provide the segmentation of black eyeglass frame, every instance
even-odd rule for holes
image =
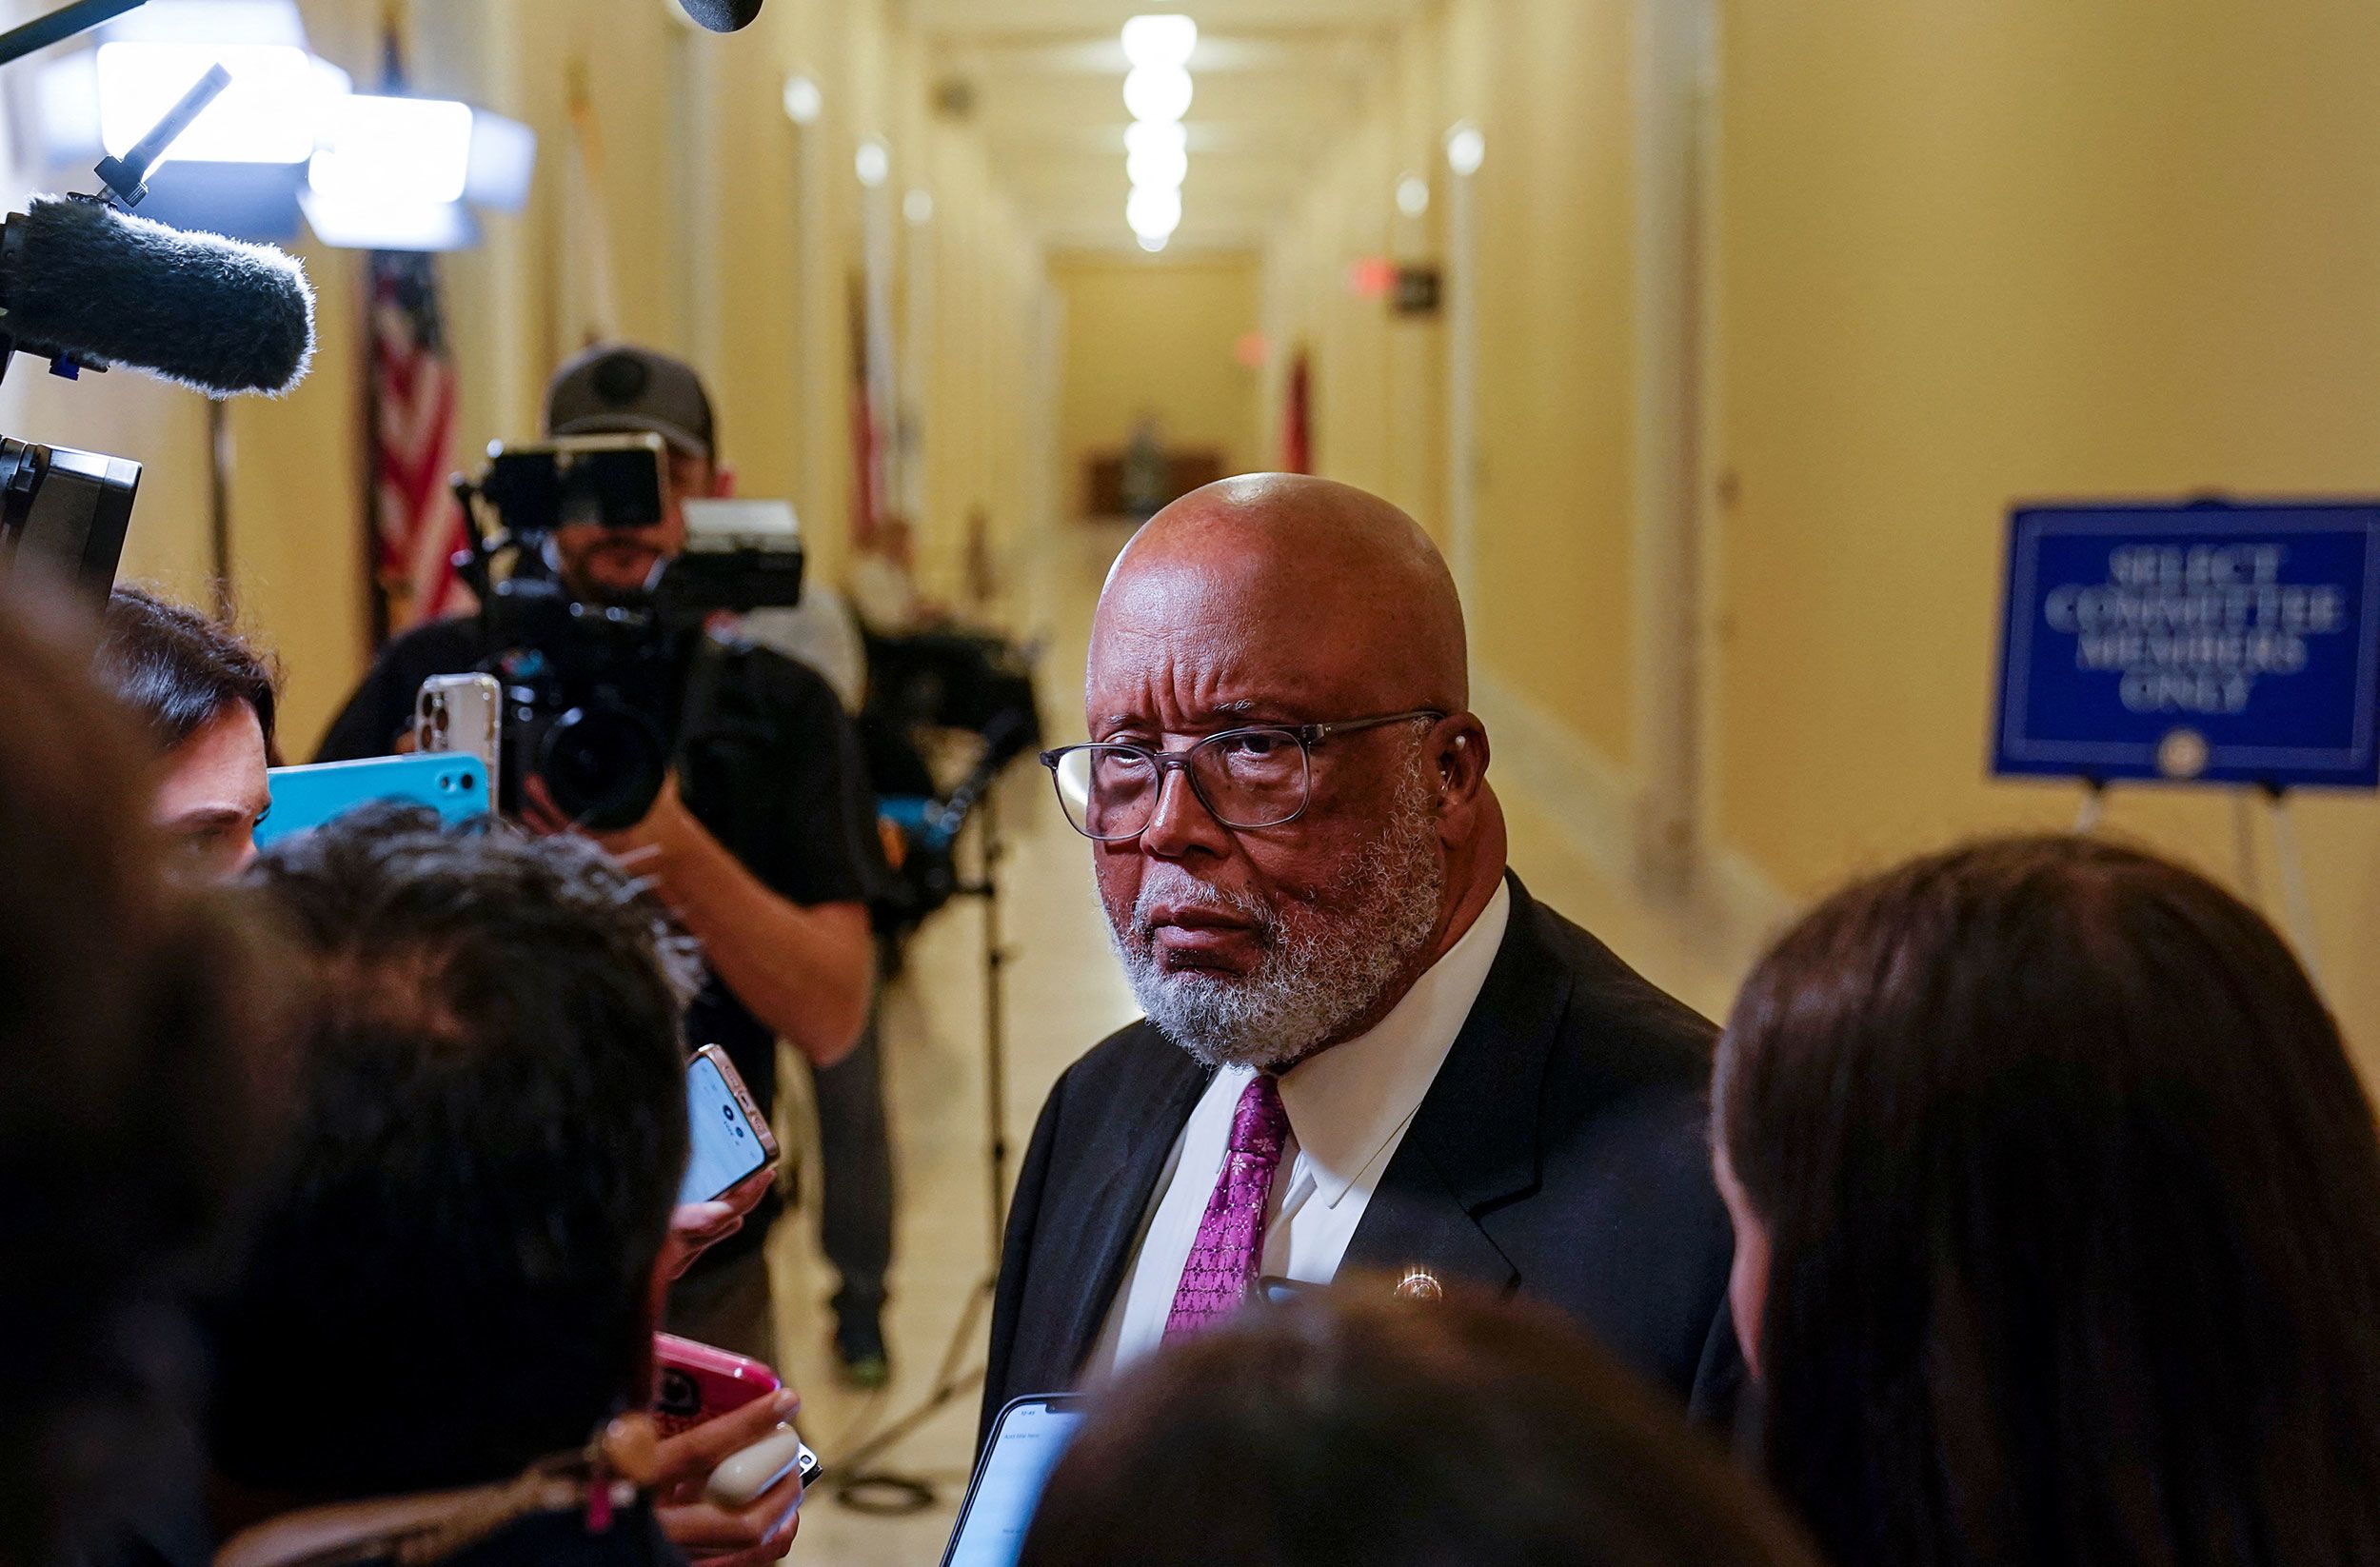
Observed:
[[[1423,720],[1435,724],[1453,715],[1444,709],[1426,708],[1352,720],[1300,724],[1272,724],[1243,725],[1204,736],[1181,751],[1164,751],[1121,742],[1091,742],[1040,752],[1039,760],[1050,772],[1067,823],[1085,838],[1098,843],[1127,843],[1143,835],[1149,823],[1129,833],[1102,836],[1075,822],[1058,770],[1068,755],[1088,752],[1127,752],[1142,757],[1158,770],[1149,817],[1153,823],[1168,772],[1181,770],[1200,805],[1226,828],[1254,832],[1293,823],[1310,808],[1313,795],[1312,752],[1316,746],[1335,737]],[[1296,811],[1272,823],[1243,823],[1229,821],[1206,795],[1192,761],[1201,749],[1250,734],[1285,735],[1299,744],[1305,782],[1305,798]]]

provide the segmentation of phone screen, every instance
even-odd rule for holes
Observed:
[[[698,1054],[688,1069],[688,1091],[691,1141],[688,1164],[678,1200],[681,1205],[713,1200],[764,1165],[767,1157],[728,1083],[711,1059]]]
[[[1081,1417],[1071,1399],[1023,1399],[1004,1409],[982,1461],[944,1561],[944,1567],[1014,1567],[1050,1472],[1059,1461]]]

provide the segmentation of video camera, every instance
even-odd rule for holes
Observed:
[[[0,565],[61,585],[74,585],[89,597],[105,598],[112,585],[126,540],[142,470],[138,462],[104,454],[39,445],[0,436]]]
[[[763,503],[688,503],[686,548],[659,566],[644,591],[625,603],[588,603],[564,580],[557,536],[565,526],[588,526],[632,530],[655,526],[668,516],[664,441],[651,433],[564,438],[527,446],[494,445],[481,478],[455,482],[472,541],[455,564],[479,599],[489,672],[502,685],[503,726],[500,795],[505,809],[518,810],[528,780],[540,779],[558,808],[577,823],[604,831],[643,820],[665,783],[704,666],[713,615],[799,604],[804,560],[789,507]]]

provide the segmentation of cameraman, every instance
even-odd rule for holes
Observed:
[[[736,642],[714,647],[718,674],[706,712],[690,715],[672,778],[643,823],[598,840],[645,879],[703,945],[712,973],[687,1014],[688,1040],[723,1046],[765,1111],[774,1113],[777,1038],[785,1038],[818,1070],[851,1053],[868,1013],[874,962],[867,903],[883,878],[872,802],[851,728],[834,693],[818,674],[768,651]],[[650,431],[668,443],[664,516],[656,526],[633,529],[575,523],[555,531],[556,564],[566,587],[585,603],[637,603],[660,568],[686,546],[684,499],[724,495],[733,479],[717,462],[713,409],[692,369],[645,348],[593,348],[562,367],[548,387],[545,426],[549,436]],[[475,616],[421,625],[388,644],[325,738],[318,761],[386,754],[407,736],[420,684],[430,676],[475,671],[498,653]],[[772,1362],[779,1355],[762,1241],[781,1204],[773,1191],[741,1232],[708,1251],[671,1295],[671,1330]],[[881,1267],[873,1279],[847,1275],[838,1312],[858,1311],[877,1333],[883,1287]],[[532,792],[526,814],[544,831],[568,825]]]

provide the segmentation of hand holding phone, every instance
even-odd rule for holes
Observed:
[[[664,1534],[679,1549],[706,1567],[764,1567],[786,1555],[798,1527],[805,1476],[798,1461],[739,1505],[710,1494],[713,1478],[754,1446],[782,1440],[800,1401],[790,1390],[777,1389],[663,1440],[656,1449],[658,1517]],[[811,1458],[807,1473],[816,1474],[816,1460]],[[695,1345],[718,1357],[726,1353]]]
[[[657,1376],[653,1413],[661,1437],[670,1438],[783,1390],[779,1377],[761,1361],[664,1332],[654,1336]]]
[[[717,1200],[774,1164],[780,1150],[768,1123],[724,1051],[708,1043],[697,1051],[688,1067],[690,1146],[688,1163],[678,1199],[681,1206]]]

